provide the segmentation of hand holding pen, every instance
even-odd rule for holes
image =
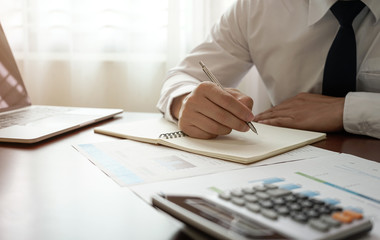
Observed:
[[[224,90],[225,90],[224,88],[215,76],[213,75],[202,61],[200,61],[199,64],[201,65],[202,69],[210,80]],[[254,133],[258,134],[257,131],[252,122],[246,122],[249,127]]]
[[[209,81],[204,81],[194,87],[195,88],[186,93],[174,98],[170,107],[170,111],[173,117],[178,120],[178,125],[179,129],[191,137],[203,139],[209,139],[214,138],[220,135],[227,135],[233,130],[244,132],[250,130],[246,122],[252,121],[254,116],[251,110],[253,105],[253,99],[236,89],[229,89],[224,90],[213,82]]]

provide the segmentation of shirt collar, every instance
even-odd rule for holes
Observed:
[[[363,3],[365,3],[372,13],[374,15],[376,23],[379,21],[380,17],[380,4],[379,0],[362,0]]]
[[[309,26],[314,24],[322,18],[327,12],[330,8],[337,0],[309,0],[309,7],[308,24]],[[380,17],[380,1],[378,0],[362,0],[362,2],[366,4],[366,5],[375,17],[375,20],[377,23]]]

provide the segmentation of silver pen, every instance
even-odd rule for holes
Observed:
[[[201,61],[198,63],[201,65],[202,69],[210,80],[224,90],[225,90],[224,88],[213,74],[214,73],[211,73],[204,63]],[[253,122],[246,122],[249,127],[254,133],[258,134],[256,129],[253,124]]]

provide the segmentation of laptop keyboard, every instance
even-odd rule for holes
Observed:
[[[42,119],[61,113],[65,112],[68,110],[64,108],[47,107],[45,106],[43,107],[30,107],[20,110],[7,113],[0,114],[0,129],[16,125],[23,125]]]

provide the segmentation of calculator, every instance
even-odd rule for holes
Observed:
[[[152,205],[166,212],[187,224],[198,229],[207,234],[218,239],[336,239],[344,239],[350,237],[357,237],[365,234],[372,229],[372,221],[362,212],[300,193],[271,184],[257,184],[259,185],[248,186],[222,191],[217,194],[199,196],[179,195],[172,194],[168,195],[160,194],[152,197]]]

